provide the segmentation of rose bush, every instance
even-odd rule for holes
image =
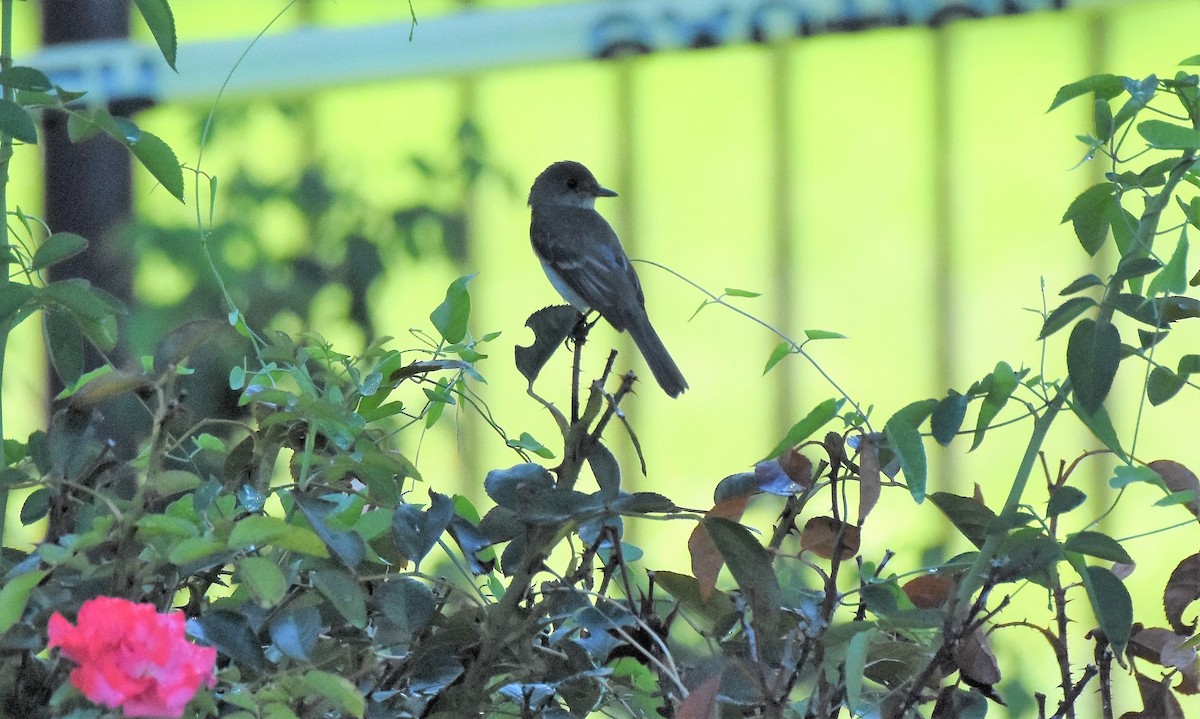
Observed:
[[[193,644],[185,639],[185,618],[181,612],[158,613],[153,605],[136,603],[120,598],[102,596],[83,602],[75,626],[56,611],[48,623],[49,647],[58,647],[63,655],[80,665],[70,672],[70,682],[93,702],[112,708],[121,708],[128,717],[181,717],[185,707],[202,685],[211,687],[215,684],[214,668],[217,649]]]

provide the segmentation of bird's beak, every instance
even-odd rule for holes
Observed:
[[[618,193],[610,189],[602,187],[599,187],[596,193],[596,197],[619,197]]]

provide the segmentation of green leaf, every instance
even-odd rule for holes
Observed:
[[[837,399],[831,398],[822,402],[811,410],[806,416],[790,428],[786,435],[764,459],[774,458],[788,448],[799,444],[827,423],[836,417],[844,401]]]
[[[435,545],[447,527],[453,515],[453,505],[448,496],[429,490],[430,504],[426,511],[416,505],[407,503],[399,505],[394,511],[391,525],[392,535],[398,549],[419,567],[421,561]]]
[[[1102,182],[1087,189],[1073,200],[1063,217],[1062,222],[1071,221],[1081,245],[1089,255],[1095,255],[1103,244],[1107,234],[1109,223],[1107,216],[1107,208],[1115,204],[1113,183]]]
[[[1128,564],[1134,564],[1133,559],[1115,539],[1099,532],[1089,531],[1082,531],[1077,533],[1070,535],[1063,545],[1063,550],[1076,552],[1090,556],[1111,561]]]
[[[952,390],[942,399],[934,410],[931,417],[931,428],[934,439],[943,446],[948,446],[959,430],[964,420],[968,404],[968,397]]]
[[[506,443],[509,447],[524,449],[546,459],[553,459],[555,455],[552,450],[546,447],[527,432],[523,432],[518,439],[508,439]]]
[[[282,571],[274,561],[263,557],[251,556],[238,559],[237,566],[241,585],[247,588],[263,609],[269,609],[278,605],[285,595],[288,583]]]
[[[309,662],[310,653],[315,646],[321,632],[322,624],[321,614],[316,608],[309,606],[300,606],[298,602],[289,602],[274,614],[268,625],[271,640],[277,649],[290,658]]]
[[[203,630],[203,639],[217,647],[221,654],[227,656],[237,664],[245,665],[257,671],[262,671],[266,661],[257,633],[250,623],[246,616],[231,611],[210,609],[200,615],[197,620]]]
[[[1103,285],[1103,281],[1095,274],[1087,274],[1075,280],[1059,292],[1060,296],[1066,296],[1093,287]]]
[[[29,144],[36,144],[38,139],[37,128],[29,114],[25,109],[11,100],[0,98],[0,133],[6,134],[19,141]]]
[[[988,531],[997,519],[997,515],[985,505],[973,498],[944,492],[935,492],[929,496],[932,503],[940,509],[965,538],[978,548],[981,548],[987,536]]]
[[[178,160],[172,149],[163,140],[148,132],[142,130],[137,139],[129,144],[130,150],[138,160],[170,194],[180,201],[184,201],[184,183],[182,169]]]
[[[1091,319],[1084,319],[1077,323],[1072,331],[1067,347],[1067,366],[1069,376],[1073,384],[1075,396],[1086,413],[1093,414],[1101,406],[1111,388],[1120,360],[1120,339],[1118,329],[1109,322],[1099,324]]]
[[[1178,241],[1171,258],[1161,272],[1152,279],[1147,290],[1147,295],[1152,296],[1169,293],[1178,294],[1186,292],[1187,286],[1187,275],[1186,268],[1188,248],[1186,225]]]
[[[1097,305],[1090,297],[1075,297],[1068,300],[1050,312],[1047,316],[1037,339],[1041,340],[1046,338],[1068,324],[1089,308]]]
[[[1177,368],[1177,372],[1182,375],[1188,375],[1200,372],[1200,355],[1196,354],[1189,354],[1181,357],[1178,362]]]
[[[1121,255],[1125,255],[1129,253],[1135,242],[1135,236],[1138,219],[1130,212],[1121,206],[1114,198],[1101,210],[1104,222],[1112,231],[1114,242]],[[1099,238],[1100,243],[1096,249],[1103,244],[1104,236],[1102,232]]]
[[[1046,512],[1047,517],[1054,517],[1070,511],[1081,505],[1086,499],[1086,494],[1077,488],[1068,485],[1064,485],[1054,490],[1049,499]]]
[[[294,525],[280,518],[263,515],[251,515],[238,521],[231,530],[226,546],[230,549],[261,549],[266,545],[323,558],[329,556],[326,546],[319,536],[311,529]]]
[[[35,252],[29,270],[36,271],[51,266],[78,254],[88,247],[88,241],[76,233],[62,232],[50,235]]]
[[[127,310],[108,294],[92,286],[87,280],[80,278],[71,278],[64,280],[52,282],[41,289],[40,296],[43,305],[55,304],[69,311],[77,317],[83,319],[98,321],[116,314],[126,314]]]
[[[31,67],[23,66],[12,66],[0,72],[0,84],[18,90],[27,90],[39,92],[50,92],[54,87],[49,78],[41,71]]]
[[[1200,150],[1200,131],[1158,119],[1153,119],[1142,122],[1137,125],[1137,131],[1151,146],[1157,149],[1176,150]]]
[[[376,589],[375,598],[384,613],[405,636],[406,641],[422,632],[435,614],[437,602],[429,588],[419,580],[409,577],[388,580]]]
[[[1072,99],[1086,94],[1093,93],[1097,96],[1104,99],[1110,99],[1120,94],[1123,89],[1123,85],[1119,77],[1109,74],[1102,74],[1092,76],[1064,86],[1059,89],[1047,112],[1051,111]]]
[[[444,301],[430,314],[430,321],[446,341],[452,344],[460,342],[465,338],[468,328],[468,322],[471,310],[471,301],[467,285],[476,275],[473,274],[461,277],[452,282],[447,289]]]
[[[1133,619],[1132,601],[1127,589],[1118,577],[1108,569],[1095,566],[1079,567],[1077,562],[1072,562],[1083,580],[1089,599],[1098,622],[1114,651],[1119,655],[1123,653],[1130,635]]]
[[[1159,366],[1152,370],[1148,379],[1146,389],[1146,397],[1152,405],[1157,406],[1167,402],[1185,386],[1187,379],[1165,367]]]
[[[856,632],[846,645],[844,663],[847,706],[852,716],[866,708],[862,700],[862,687],[873,630],[869,629],[865,631]]]
[[[0,635],[4,634],[20,620],[28,603],[30,594],[48,573],[42,570],[33,570],[8,578],[0,589]]]
[[[1099,407],[1095,413],[1088,413],[1077,403],[1071,403],[1072,409],[1078,417],[1092,433],[1097,438],[1118,457],[1123,459],[1126,457],[1110,418],[1107,412],[1103,406]]]
[[[139,537],[146,539],[162,536],[178,538],[198,537],[200,530],[193,521],[180,517],[162,514],[152,514],[144,516],[137,520],[136,525]]]
[[[761,296],[761,293],[757,292],[733,288],[725,288],[724,293],[725,295],[733,297],[752,298]]]
[[[1125,255],[1118,264],[1117,268],[1112,277],[1113,284],[1124,282],[1129,279],[1143,276],[1159,270],[1163,265],[1156,258],[1136,255]]]
[[[845,339],[846,335],[836,332],[817,329],[806,329],[804,332],[808,340],[839,339]]]
[[[310,572],[310,580],[320,593],[326,597],[337,611],[354,627],[360,629],[365,628],[367,620],[366,615],[365,595],[361,587],[352,575],[340,569],[323,569]]]
[[[43,335],[52,365],[63,384],[67,386],[73,385],[83,373],[84,357],[83,339],[78,325],[68,312],[56,311],[48,311],[44,314]]]
[[[225,543],[216,539],[204,537],[195,537],[182,540],[172,546],[168,553],[168,561],[177,566],[187,565],[220,553],[225,552]]]
[[[934,411],[938,404],[936,400],[928,399],[911,403],[894,414],[885,424],[884,433],[891,447],[900,458],[901,468],[905,475],[909,490],[916,502],[921,503],[925,498],[927,463],[922,439],[918,427]]]
[[[177,39],[174,19],[168,0],[136,0],[136,6],[151,32],[165,60],[172,70],[176,70]]]
[[[352,682],[338,674],[312,669],[300,677],[301,684],[305,687],[311,696],[321,696],[337,709],[337,713],[362,719],[365,712],[365,698],[363,694]]]
[[[329,551],[347,568],[354,569],[362,562],[366,554],[366,545],[362,537],[354,531],[343,531],[330,526],[326,521],[338,508],[336,504],[319,498],[295,495],[297,504],[323,544],[321,556],[329,556]],[[367,481],[366,472],[362,480]]]
[[[982,442],[990,424],[1007,403],[1013,393],[1020,384],[1016,374],[1008,363],[1000,361],[985,380],[988,390],[979,409],[971,450],[976,449]]]
[[[1112,112],[1108,99],[1097,97],[1094,102],[1093,113],[1093,119],[1096,136],[1101,142],[1106,142],[1111,138],[1114,127]]]
[[[26,303],[35,293],[34,288],[28,285],[14,282],[0,284],[0,323],[7,323],[26,307]]]
[[[1153,485],[1166,491],[1167,488],[1160,475],[1148,466],[1124,464],[1114,467],[1114,475],[1109,481],[1110,488],[1121,489],[1131,484],[1142,483]]]
[[[792,353],[793,344],[787,341],[782,341],[773,349],[769,357],[763,370],[762,374],[765,375],[786,356]]]
[[[1158,80],[1156,75],[1152,74],[1140,81],[1125,77],[1121,78],[1124,89],[1130,94],[1130,98],[1114,116],[1114,128],[1119,129],[1134,118],[1153,98],[1157,91]]]
[[[778,641],[779,634],[776,628],[780,617],[781,590],[771,560],[771,556],[745,527],[729,520],[717,517],[708,517],[701,522],[741,590],[748,600],[753,612],[755,628],[759,631],[761,639]]]

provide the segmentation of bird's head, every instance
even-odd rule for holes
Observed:
[[[530,191],[528,203],[531,208],[541,205],[563,205],[593,209],[597,197],[616,197],[617,193],[600,185],[592,173],[581,163],[573,161],[560,161],[549,166],[536,178]]]

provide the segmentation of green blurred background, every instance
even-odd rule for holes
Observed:
[[[1085,149],[1074,137],[1092,130],[1087,102],[1045,112],[1058,87],[1093,73],[1170,75],[1182,58],[1200,52],[1200,4],[1192,0],[1119,0],[1059,11],[807,37],[766,45],[741,44],[599,61],[512,67],[267,97],[233,96],[220,103],[201,169],[217,178],[214,245],[232,294],[253,321],[291,331],[316,330],[344,353],[358,352],[373,335],[391,335],[404,348],[455,277],[473,272],[474,335],[502,331],[480,368],[489,382],[477,388],[510,437],[526,431],[556,449],[554,423],[529,400],[512,362],[512,347],[532,339],[523,322],[536,309],[559,301],[528,248],[526,193],[535,174],[556,159],[581,160],[622,197],[600,204],[632,256],[655,260],[717,292],[729,286],[764,293],[739,305],[796,338],[812,328],[841,332],[850,338],[809,345],[815,358],[863,405],[873,405],[875,427],[911,400],[966,388],[1000,361],[1039,368],[1038,313],[1069,280],[1094,269],[1061,216],[1072,197],[1102,177],[1103,167],[1078,163]],[[762,367],[778,339],[732,312],[711,306],[689,320],[704,297],[668,273],[644,264],[640,272],[652,318],[692,387],[673,401],[648,382],[627,410],[646,452],[650,479],[640,476],[621,432],[610,433],[610,445],[625,462],[628,487],[660,490],[682,505],[704,508],[721,477],[752,467],[811,406],[836,393],[797,356],[763,376]],[[113,241],[132,258],[134,313],[123,328],[131,356],[145,352],[165,330],[189,317],[225,314],[198,260],[195,206],[182,206],[135,167],[135,222]],[[481,499],[484,473],[518,460],[482,423],[467,412],[423,435],[409,431],[402,442],[431,486]],[[893,488],[864,528],[863,554],[875,560],[888,548],[900,553],[891,568],[904,572],[965,549],[937,509]],[[991,505],[1004,497],[1028,435],[1027,425],[999,430],[970,456],[966,439],[931,453],[930,489],[970,494],[977,483]],[[37,324],[29,321],[14,335],[2,391],[9,436],[22,437],[47,422],[46,369]],[[177,0],[173,5],[181,45],[218,38],[251,40],[286,4],[275,0]],[[1200,466],[1193,408],[1185,399],[1142,416],[1136,455]],[[298,2],[267,30],[408,21],[409,6],[394,0]],[[140,111],[135,121],[168,142],[186,166],[196,168],[209,100]],[[1102,528],[1119,538],[1185,520],[1181,507],[1146,509],[1158,496],[1136,487]],[[650,568],[685,566],[684,544],[690,523],[629,526]],[[41,212],[39,149],[22,146],[16,155],[11,196],[27,214]],[[1131,365],[1122,371],[1108,407],[1127,447],[1131,442],[1143,374]],[[623,350],[618,366],[646,372],[627,341],[606,331],[593,335],[584,366],[596,372],[613,342]],[[1109,505],[1111,462],[1098,459],[1081,472],[1093,517]],[[1062,422],[1047,445],[1051,467],[1099,444]],[[1155,544],[1200,545],[1194,526],[1129,542],[1134,557],[1153,561]],[[37,3],[20,3],[17,60],[38,46]],[[1133,586],[1160,587],[1180,554],[1168,552],[1163,566],[1139,565]],[[542,377],[542,394],[566,402],[565,353]],[[418,22],[462,10],[458,3],[414,1]],[[1134,596],[1139,619],[1161,623],[1160,595]],[[34,540],[39,527],[20,527],[14,494],[7,544]],[[1047,375],[1063,375],[1064,334],[1046,347]],[[1196,330],[1184,326],[1170,351],[1195,352]],[[395,54],[414,52],[423,41],[419,23],[411,41],[398,36]],[[479,2],[473,9],[506,9],[518,3]],[[1043,607],[1044,596],[1026,589],[1031,608]],[[777,508],[764,498],[760,519]],[[1001,649],[1002,664],[1020,648]],[[137,21],[134,36],[150,40]]]

